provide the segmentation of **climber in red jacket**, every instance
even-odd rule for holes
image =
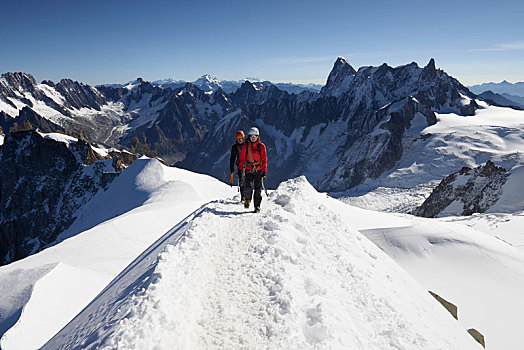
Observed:
[[[250,130],[246,141],[242,147],[239,157],[239,169],[242,173],[244,177],[244,207],[249,208],[252,197],[254,200],[254,212],[260,212],[260,206],[262,199],[261,191],[262,183],[262,178],[265,178],[267,173],[267,155],[265,146],[260,140],[259,131],[256,127],[250,128]]]

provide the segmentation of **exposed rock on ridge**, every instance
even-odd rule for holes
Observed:
[[[102,155],[95,151],[89,143],[81,139],[67,143],[61,142],[43,136],[35,130],[29,130],[8,133],[0,150],[0,192],[1,196],[0,229],[0,263],[5,264],[22,258],[40,250],[50,243],[75,220],[74,213],[81,205],[85,203],[100,189],[105,189],[122,168],[123,162],[130,160],[128,156]]]
[[[422,205],[413,211],[414,215],[425,217],[432,217],[450,215],[470,215],[474,213],[483,213],[493,205],[499,199],[502,192],[502,187],[506,182],[508,175],[507,171],[501,167],[497,167],[493,162],[489,161],[485,164],[473,169],[466,167],[455,173],[451,174],[441,181]]]

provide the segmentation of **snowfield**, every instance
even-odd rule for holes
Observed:
[[[236,199],[214,201],[196,211],[169,231],[123,271],[88,307],[42,348],[47,349],[214,349],[263,349],[341,348],[358,349],[477,349],[481,348],[433,297],[377,247],[356,230],[328,204],[334,201],[317,191],[302,177],[284,183],[263,202],[263,212],[256,215],[245,211]]]
[[[368,209],[401,212],[408,212],[421,204],[431,191],[443,178],[465,166],[474,168],[490,160],[509,171],[524,164],[524,111],[487,105],[484,101],[476,100],[481,108],[472,116],[463,116],[453,113],[436,113],[438,122],[430,127],[421,115],[416,115],[403,138],[403,154],[392,170],[386,172],[376,179],[367,179],[363,184],[345,192],[332,194],[346,203]],[[522,195],[522,186],[513,186],[512,190],[506,191],[506,196],[518,189],[518,196]],[[501,208],[505,211],[514,211],[515,208]]]
[[[78,220],[57,239],[57,244],[22,260],[0,267],[0,335],[0,348],[4,350],[15,349],[25,350],[39,348],[75,316],[117,275],[131,262],[176,223],[205,203],[217,198],[227,198],[236,192],[229,187],[208,176],[196,174],[185,170],[167,167],[155,160],[143,158],[137,160],[117,177],[106,191],[101,191],[77,213]]]

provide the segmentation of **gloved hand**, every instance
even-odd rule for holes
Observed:
[[[267,176],[266,171],[262,171],[261,173],[263,178],[265,179]]]

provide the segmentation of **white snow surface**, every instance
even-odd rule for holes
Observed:
[[[422,204],[438,184],[438,182],[429,182],[431,183],[416,186],[412,188],[378,187],[372,191],[363,194],[350,197],[340,197],[338,199],[347,204],[361,208],[385,212],[404,213],[409,213]]]
[[[376,228],[386,224],[392,227],[402,227],[407,220],[388,214],[370,212],[348,206],[315,191],[303,177],[284,182],[263,203],[263,212],[257,215],[244,211],[237,199],[214,201],[193,212],[153,244],[106,287],[91,304],[45,345],[42,349],[349,349],[481,349],[460,324],[423,288],[376,246],[355,229],[359,225]],[[355,217],[353,210],[369,216]]]
[[[442,218],[438,219],[445,222],[453,222],[463,224],[490,235],[511,245],[524,252],[524,230],[522,229],[524,226],[524,211],[514,213],[485,213],[481,214],[477,213],[470,216],[455,216]]]
[[[488,349],[501,349],[516,350],[521,349],[520,330],[524,306],[521,295],[524,288],[524,255],[522,251],[523,236],[522,232],[523,214],[481,214],[470,217],[435,219],[420,218],[409,215],[383,213],[352,207],[333,200],[329,205],[349,224],[370,239],[427,289],[436,293],[458,306],[460,323],[467,328],[475,328],[485,335]],[[493,219],[485,216],[500,216],[497,224]],[[507,242],[494,236],[504,234]],[[512,244],[521,243],[521,251]],[[456,224],[451,221],[463,222],[467,225]]]
[[[39,348],[64,326],[79,312],[116,276],[134,259],[177,222],[205,203],[217,198],[225,198],[236,193],[233,189],[208,176],[195,174],[185,170],[164,166],[156,160],[140,158],[119,175],[106,191],[101,191],[76,213],[78,220],[60,236],[57,242],[61,242],[38,253],[0,268],[0,336],[0,348],[4,350],[25,350]]]
[[[386,187],[409,188],[422,184],[427,184],[433,181],[439,181],[446,176],[459,170],[464,166],[475,168],[490,159],[497,165],[509,170],[524,163],[524,111],[486,105],[483,101],[476,101],[483,109],[478,109],[474,116],[463,116],[452,113],[436,113],[438,121],[435,125],[427,126],[427,122],[420,115],[415,117],[410,128],[406,132],[403,139],[403,155],[391,171],[386,172],[377,179],[369,179],[355,189],[348,191],[347,195],[365,192],[377,187]],[[424,135],[428,137],[425,141],[421,139]]]
[[[46,139],[50,139],[55,141],[64,143],[68,145],[68,147],[71,143],[75,143],[78,142],[78,139],[74,137],[67,135],[59,133],[46,133],[38,132],[42,137]]]

